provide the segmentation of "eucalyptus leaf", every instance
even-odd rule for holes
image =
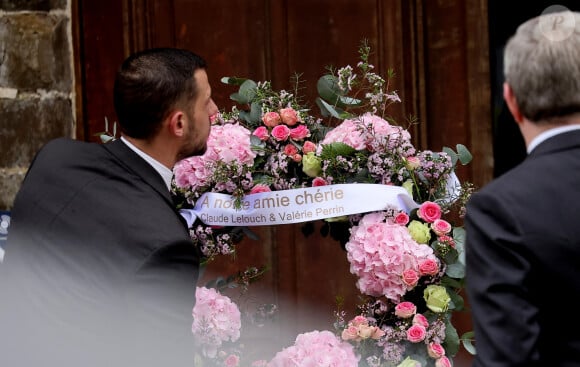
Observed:
[[[246,78],[228,77],[222,77],[220,81],[225,84],[238,86],[242,84],[243,82],[247,80]]]
[[[239,90],[239,94],[247,98],[247,102],[245,103],[248,103],[254,99],[256,95],[257,89],[257,84],[253,80],[247,79],[240,86]]]
[[[321,111],[324,116],[324,112],[325,110],[328,114],[329,115],[338,119],[343,119],[342,114],[343,111],[340,111],[332,105],[331,105],[324,100],[320,98],[316,100],[318,105],[322,104],[324,111],[322,111]]]
[[[445,340],[443,346],[448,354],[451,356],[455,356],[458,352],[460,343],[459,342],[459,337],[457,332],[455,328],[447,318],[445,321]]]
[[[460,162],[464,165],[468,164],[472,159],[473,157],[467,147],[461,144],[457,144],[457,151]]]
[[[258,123],[261,121],[262,111],[260,103],[254,101],[251,105],[249,117],[252,123]]]
[[[447,291],[450,296],[451,300],[453,304],[453,309],[456,311],[460,311],[464,309],[464,300],[462,296],[457,293],[452,291],[451,292]]]
[[[452,165],[454,168],[458,160],[458,154],[452,149],[448,147],[443,147],[442,150],[443,152],[447,153],[450,157],[452,161]]]
[[[465,333],[460,338],[463,345],[467,352],[468,352],[472,355],[476,355],[476,349],[474,345],[473,346],[474,334],[473,330]]]
[[[318,79],[317,86],[317,90],[320,97],[325,101],[333,105],[338,105],[341,103],[340,98],[343,94],[338,86],[337,79],[335,76],[327,74]]]
[[[456,263],[448,265],[445,271],[445,274],[453,278],[463,278],[465,275],[465,265],[458,262],[456,262]]]

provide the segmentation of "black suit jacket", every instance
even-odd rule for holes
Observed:
[[[161,366],[191,366],[193,347],[191,324],[199,262],[199,252],[193,245],[184,222],[174,208],[169,192],[159,174],[145,161],[119,140],[103,145],[64,139],[58,139],[47,144],[35,158],[15,200],[4,263],[0,265],[0,280],[2,287],[0,310],[0,366]]]
[[[468,299],[471,305],[477,351],[474,366],[509,367],[520,366],[580,366],[580,256],[580,219],[578,206],[580,202],[580,131],[576,130],[552,137],[538,145],[520,165],[501,176],[473,196],[468,204],[465,224],[467,233],[466,248],[466,276]]]

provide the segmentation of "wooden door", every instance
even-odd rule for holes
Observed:
[[[76,0],[72,10],[79,15],[75,19],[76,39],[78,139],[97,140],[92,134],[104,130],[104,118],[115,121],[111,93],[115,69],[128,54],[139,49],[157,46],[174,46],[190,49],[202,55],[209,63],[208,73],[216,102],[223,108],[229,108],[231,88],[219,82],[222,76],[243,76],[258,80],[271,80],[275,88],[288,88],[291,75],[300,73],[307,89],[307,100],[314,101],[315,83],[328,66],[354,65],[357,61],[357,50],[362,39],[367,39],[373,50],[371,61],[382,75],[390,67],[397,73],[393,86],[404,102],[394,106],[391,113],[399,122],[414,114],[421,124],[414,126],[413,137],[418,148],[436,150],[459,143],[467,145],[475,156],[472,164],[460,170],[461,177],[480,186],[492,178],[492,155],[487,21],[487,0],[115,0]],[[277,303],[285,315],[293,320],[291,334],[314,329],[331,328],[336,296],[345,297],[347,305],[356,303],[357,291],[344,253],[336,241],[321,236],[317,231],[305,239],[299,225],[255,228],[261,241],[245,241],[240,245],[236,263],[224,258],[208,268],[204,277],[231,272],[249,265],[267,265],[270,269],[262,280],[252,287],[260,292],[260,300]]]

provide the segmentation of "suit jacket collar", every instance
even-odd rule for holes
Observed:
[[[572,130],[574,131],[565,132],[554,136],[544,141],[537,146],[529,155],[530,158],[558,151],[571,149],[576,148],[580,148],[580,130]]]
[[[129,148],[126,144],[119,140],[116,140],[111,142],[103,144],[104,148],[111,153],[126,170],[138,176],[156,191],[173,207],[173,201],[165,183],[160,175],[150,164]]]

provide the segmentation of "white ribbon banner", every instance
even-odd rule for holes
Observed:
[[[266,192],[246,195],[241,200],[241,205],[239,209],[234,207],[235,198],[230,195],[215,193],[205,193],[197,201],[194,209],[183,209],[179,212],[186,220],[190,228],[197,217],[206,225],[227,226],[262,226],[297,223],[368,212],[379,211],[394,207],[402,209],[408,213],[413,209],[418,207],[406,190],[399,186],[391,186],[376,184],[358,184],[341,184]]]

